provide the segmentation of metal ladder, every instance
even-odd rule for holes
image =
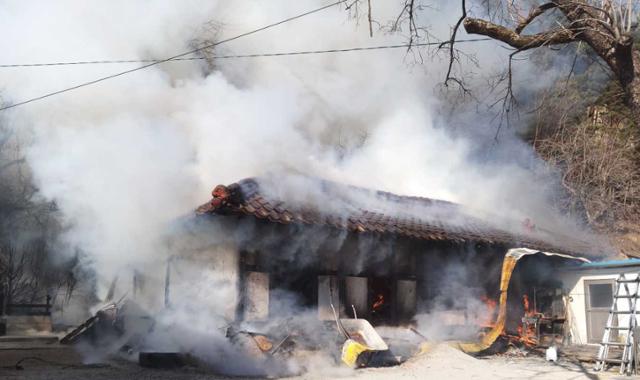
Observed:
[[[607,363],[620,364],[620,374],[631,374],[632,369],[638,365],[634,359],[635,354],[634,352],[632,332],[633,328],[637,326],[636,315],[636,304],[640,294],[640,273],[628,273],[632,278],[626,277],[627,274],[620,274],[615,283],[616,286],[613,297],[613,301],[604,331],[597,358],[595,370],[599,371],[603,371],[607,369]],[[624,343],[611,341],[612,330],[621,331],[626,331],[626,337]],[[627,326],[614,326],[613,322],[617,315],[629,315],[629,321]],[[609,351],[612,346],[624,348],[620,359],[615,359],[609,358]],[[618,310],[618,302],[621,299],[628,299],[628,310]],[[629,288],[629,284],[635,284],[635,288],[632,294]]]

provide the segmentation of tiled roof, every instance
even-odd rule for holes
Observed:
[[[227,186],[219,185],[212,191],[213,198],[195,211],[199,214],[246,215],[274,223],[287,224],[322,225],[357,233],[391,234],[419,240],[463,242],[478,242],[528,248],[546,251],[593,257],[601,256],[603,252],[590,241],[552,233],[535,226],[528,221],[512,223],[515,228],[506,229],[493,226],[488,222],[467,214],[460,205],[444,201],[412,196],[402,196],[391,193],[366,189],[323,180],[305,177],[305,183],[281,184],[274,186],[273,179],[248,178]]]

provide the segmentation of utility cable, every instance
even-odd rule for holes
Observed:
[[[1,112],[13,108],[67,92],[108,80],[138,71],[166,62],[205,50],[229,42],[254,34],[315,13],[327,9],[345,2],[347,0],[340,0],[328,5],[318,8],[297,15],[238,35],[182,53],[173,56],[168,58],[152,62],[145,65],[99,78],[70,87],[26,100],[11,104],[0,108]]]
[[[361,47],[341,48],[322,50],[291,51],[285,52],[262,53],[227,55],[216,55],[209,57],[212,59],[225,59],[248,58],[306,55],[349,52],[356,51],[366,51],[418,47],[441,45],[443,42],[431,42],[429,43],[411,43],[391,45],[384,45]],[[144,59],[136,60],[105,60],[83,61],[55,62],[16,64],[0,64],[0,68],[42,67],[57,66],[79,65],[102,64],[117,64],[140,63],[161,63],[166,62],[204,60],[208,57],[182,57],[169,60]],[[457,40],[453,42],[456,44],[460,43],[479,42],[493,40],[490,38],[478,38],[474,39]]]

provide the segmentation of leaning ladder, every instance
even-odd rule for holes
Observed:
[[[636,277],[630,278],[624,274],[620,274],[616,281],[616,288],[614,292],[613,301],[604,331],[597,358],[595,369],[599,371],[607,370],[607,363],[620,364],[620,374],[631,374],[632,368],[639,364],[634,362],[634,344],[632,335],[632,331],[637,324],[636,317],[636,304],[640,294],[640,273],[630,273]],[[626,331],[625,342],[615,342],[611,341],[611,335],[613,330],[620,331]],[[614,321],[617,315],[629,315],[629,320],[627,326],[614,326]],[[622,347],[623,351],[620,359],[609,358],[610,348],[613,347]],[[618,302],[621,299],[628,299],[628,310],[618,310]],[[629,284],[636,284],[632,293],[629,288]]]

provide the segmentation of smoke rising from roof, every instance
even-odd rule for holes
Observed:
[[[548,174],[528,146],[506,129],[497,143],[493,140],[496,126],[487,115],[459,108],[452,118],[441,111],[451,109],[439,85],[444,76],[447,60],[428,58],[424,65],[415,65],[414,53],[393,50],[362,53],[215,61],[213,68],[200,61],[168,63],[5,113],[5,122],[26,137],[29,161],[43,196],[57,201],[71,228],[66,236],[69,246],[79,246],[102,272],[117,272],[120,268],[148,260],[159,252],[157,238],[167,222],[195,207],[216,184],[276,171],[299,172],[370,188],[449,200],[522,220],[529,217],[539,224],[564,223],[547,205],[552,192]],[[179,5],[166,1],[135,5],[125,1],[93,4],[69,0],[62,3],[7,4],[3,7],[6,62],[50,61],[103,58],[147,59],[173,55],[209,38],[223,38],[317,7],[321,1],[272,4],[267,8],[253,1],[219,2],[189,0]],[[278,51],[405,42],[406,35],[377,32],[371,39],[365,26],[337,7],[219,47],[218,52]],[[2,71],[5,100],[19,100],[120,70],[120,66],[92,66]],[[505,56],[489,41],[459,47],[480,60],[469,85],[503,65]],[[419,16],[434,35],[444,39],[458,10],[452,5],[424,9]],[[401,2],[374,2],[374,19],[385,21],[394,19]],[[13,33],[28,24],[39,26],[28,33]],[[521,78],[531,69],[521,62]]]

